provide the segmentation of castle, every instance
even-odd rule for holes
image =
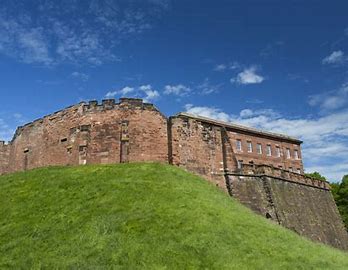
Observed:
[[[26,170],[44,166],[59,165],[103,164],[133,162],[152,161],[177,165],[202,176],[231,195],[257,213],[277,223],[313,240],[325,243],[341,249],[348,249],[348,237],[327,183],[304,176],[300,140],[291,137],[184,113],[167,118],[152,104],[145,103],[140,99],[122,98],[118,104],[113,99],[103,100],[101,105],[97,101],[83,102],[54,113],[17,128],[13,139],[8,144],[0,140],[0,174]]]

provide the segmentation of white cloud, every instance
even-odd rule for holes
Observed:
[[[229,115],[221,111],[220,109],[212,107],[208,107],[204,106],[200,107],[193,106],[192,104],[186,104],[185,107],[186,112],[190,113],[194,115],[198,115],[214,119],[224,121],[230,121],[230,119],[231,119]]]
[[[315,95],[310,96],[308,101],[309,105],[314,106],[319,106],[320,109],[324,111],[334,110],[337,109],[342,108],[348,104],[348,83],[344,83],[339,89],[334,91],[330,91],[326,93]]]
[[[323,64],[339,64],[343,63],[345,59],[344,52],[340,50],[332,52],[329,56],[325,57],[322,61]]]
[[[119,90],[110,91],[106,93],[105,97],[108,98],[113,98],[118,95],[123,96],[129,96],[131,93],[133,97],[143,98],[144,102],[151,102],[158,99],[160,96],[159,92],[152,87],[152,86],[148,84],[149,85],[142,85],[138,87],[133,87],[127,86]]]
[[[89,79],[89,75],[88,75],[84,73],[75,71],[76,72],[74,72],[70,75],[74,78],[79,79],[83,81],[88,81]]]
[[[186,96],[191,93],[191,88],[186,86],[182,84],[177,84],[179,85],[166,85],[164,88],[164,94],[168,95],[171,94],[179,96]]]
[[[231,83],[244,84],[244,85],[249,84],[258,84],[263,82],[264,81],[264,77],[260,75],[256,74],[257,69],[255,66],[251,66],[251,67],[245,69],[241,72],[234,78],[230,79]]]
[[[144,101],[145,102],[151,102],[159,98],[160,96],[160,95],[158,91],[153,89],[151,85],[143,85],[139,87],[139,91],[140,90],[146,95],[142,97]]]
[[[313,171],[314,169],[322,173],[332,181],[337,181],[341,179],[343,175],[348,173],[347,166],[339,166],[343,164],[348,164],[348,158],[346,153],[348,152],[348,109],[328,115],[314,118],[298,118],[294,119],[284,117],[280,114],[270,109],[257,110],[247,109],[242,110],[238,115],[227,114],[218,108],[201,106],[195,106],[189,104],[185,106],[185,110],[190,113],[228,122],[232,122],[268,131],[286,134],[292,136],[299,138],[304,141],[303,148],[303,155],[305,163],[305,167],[307,171]]]
[[[113,98],[118,95],[124,96],[128,96],[127,95],[134,92],[136,90],[132,87],[127,86],[123,88],[122,89],[113,91],[109,91],[105,96],[107,98]]]

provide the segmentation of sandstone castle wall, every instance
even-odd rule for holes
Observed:
[[[301,141],[287,136],[266,132],[183,113],[167,118],[155,107],[138,99],[121,98],[119,104],[112,100],[104,100],[101,105],[94,101],[78,104],[44,117],[17,129],[13,139],[7,144],[0,141],[0,174],[53,165],[74,165],[153,161],[176,165],[198,174],[224,190],[257,213],[301,234],[313,240],[322,242],[343,249],[348,249],[348,236],[334,202],[327,183],[304,177],[301,150]],[[257,147],[261,147],[262,151],[258,151]]]

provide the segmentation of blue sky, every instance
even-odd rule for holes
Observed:
[[[184,111],[291,135],[304,139],[303,152],[306,171],[319,171],[333,181],[339,181],[348,171],[348,1],[337,1],[219,0],[213,1],[127,0],[20,0],[16,1],[2,0],[0,8],[0,86],[1,96],[0,119],[0,138],[10,140],[17,126],[83,100],[127,97],[139,97],[156,104],[167,116]]]

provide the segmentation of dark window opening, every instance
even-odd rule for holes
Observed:
[[[67,138],[63,138],[60,140],[63,144],[63,142],[67,142]]]
[[[82,125],[81,124],[80,129],[82,132],[85,131],[89,131],[91,126],[92,125]]]
[[[29,151],[29,149],[27,148],[26,149],[25,148],[23,152],[25,153],[28,153]]]

